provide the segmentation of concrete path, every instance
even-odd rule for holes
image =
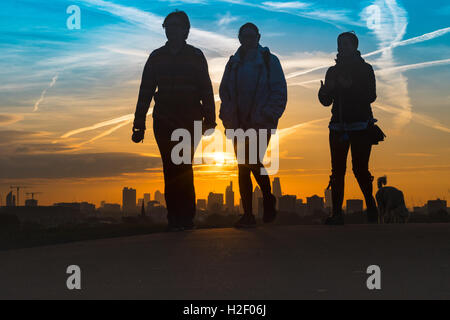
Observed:
[[[196,230],[187,232],[158,234],[81,242],[68,244],[0,252],[0,299],[21,298],[94,299],[98,298],[153,299],[336,299],[426,298],[450,299],[450,224],[411,224],[407,225],[351,225],[340,227],[316,226],[263,226],[249,230],[223,229]],[[66,268],[70,265],[78,265],[81,269],[81,290],[69,291],[66,286]],[[369,265],[378,265],[381,269],[381,290],[371,291],[367,289],[366,281],[369,276],[366,272]]]

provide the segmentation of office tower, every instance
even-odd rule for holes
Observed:
[[[6,198],[6,206],[9,207],[14,207],[16,206],[16,202],[15,195],[14,196],[11,190],[7,195]]]
[[[295,213],[296,211],[296,195],[284,195],[279,198],[279,211],[284,212]]]
[[[310,214],[314,214],[318,212],[322,212],[324,209],[324,198],[320,197],[316,195],[311,196],[313,197],[307,197],[307,201],[308,213]]]
[[[123,190],[123,196],[122,209],[124,214],[136,214],[137,212],[136,199],[136,190],[131,188],[125,187]]]
[[[226,187],[225,198],[226,198],[225,202],[226,204],[226,208],[229,213],[232,213],[234,209],[234,194],[232,181],[230,181],[230,185]]]
[[[324,193],[325,197],[325,202],[324,206],[327,212],[330,213],[331,213],[332,209],[332,193],[331,188],[329,189],[325,189]]]
[[[280,179],[279,177],[275,177],[272,184],[272,191],[274,195],[277,199],[281,197],[282,196],[282,192],[281,188]]]
[[[164,194],[162,194],[158,189],[156,192],[155,190],[154,199],[155,201],[160,202],[158,203],[162,206],[165,206],[166,205],[165,202]]]
[[[348,199],[346,202],[346,213],[349,214],[353,213],[362,212],[363,210],[363,200],[357,199]]]
[[[259,199],[263,198],[262,197],[262,192],[259,187],[260,186],[256,186],[253,192],[252,197],[252,211],[254,215],[258,215],[259,209]]]
[[[151,196],[150,193],[144,193],[143,197],[144,201],[145,208],[146,207],[148,206],[148,202],[151,200]]]
[[[220,213],[223,209],[223,194],[216,193],[210,192],[208,196],[208,201],[207,205],[208,211],[212,212],[213,213]]]
[[[197,199],[197,210],[206,210],[207,208],[207,204],[206,199]]]
[[[446,200],[442,200],[438,198],[439,199],[433,200],[428,200],[426,206],[428,214],[431,214],[436,213],[440,211],[446,211],[447,209],[447,202]]]
[[[144,203],[144,199],[143,198],[139,198],[138,201],[137,207],[138,207],[140,211],[141,209],[141,208]]]
[[[38,200],[34,199],[26,199],[25,202],[25,206],[28,207],[37,207],[38,205]]]

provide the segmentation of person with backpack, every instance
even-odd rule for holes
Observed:
[[[277,128],[278,122],[284,111],[287,103],[287,85],[279,59],[266,47],[262,47],[259,43],[261,37],[257,26],[252,23],[245,23],[239,30],[239,40],[241,45],[235,54],[230,57],[225,69],[219,90],[221,102],[219,117],[222,121],[225,128],[235,130],[241,129],[245,132],[250,129],[256,130],[256,148],[250,147],[250,137],[244,136],[245,161],[240,162],[238,155],[238,139],[234,136],[233,143],[238,162],[239,188],[243,206],[244,214],[234,226],[239,227],[252,227],[256,225],[256,220],[253,214],[252,197],[253,186],[251,179],[252,172],[262,192],[264,211],[263,221],[267,223],[274,222],[276,215],[276,200],[271,191],[270,179],[265,170],[260,156],[265,154],[270,138],[270,131]],[[266,141],[260,144],[261,137],[258,133],[263,128],[269,133]],[[256,163],[249,161],[253,158],[249,151],[256,151]]]
[[[344,184],[348,151],[351,147],[353,172],[359,184],[365,199],[367,210],[368,223],[378,223],[378,212],[375,200],[373,196],[373,187],[372,183],[374,178],[369,171],[369,161],[372,144],[376,144],[383,139],[383,132],[374,124],[377,120],[373,116],[371,105],[376,99],[376,81],[372,66],[365,62],[358,50],[358,37],[352,32],[346,32],[338,35],[338,52],[335,66],[330,67],[326,73],[325,84],[321,81],[321,85],[318,95],[321,104],[325,106],[332,106],[332,115],[329,125],[329,140],[331,155],[332,172],[328,188],[331,187],[332,199],[332,214],[324,223],[330,225],[341,225],[345,223],[342,212],[342,207],[344,196]]]

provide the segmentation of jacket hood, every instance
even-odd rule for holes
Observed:
[[[262,63],[263,63],[263,54],[266,52],[270,53],[270,51],[268,47],[262,47],[259,43],[256,49],[258,53],[256,58],[257,62]],[[229,57],[232,62],[240,62],[241,60],[241,56],[242,46],[240,46],[233,56]]]

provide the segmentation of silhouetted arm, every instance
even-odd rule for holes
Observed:
[[[270,65],[269,79],[270,85],[270,94],[266,105],[263,110],[263,113],[267,116],[271,118],[271,120],[278,120],[282,115],[286,107],[287,101],[287,86],[283,70],[279,60],[276,56],[271,54]]]
[[[231,72],[231,66],[232,64],[231,59],[227,63],[224,72],[219,88],[219,94],[221,102],[220,107],[219,113],[219,117],[222,121],[225,129],[231,128],[232,124],[232,117],[231,98],[229,90],[228,91]]]
[[[213,89],[211,81],[208,70],[208,66],[207,61],[202,52],[201,55],[201,74],[199,75],[200,83],[200,97],[202,102],[203,108],[203,112],[204,112],[203,116],[207,127],[212,128],[216,126],[215,117],[216,119],[215,110],[215,103]]]
[[[376,91],[376,80],[373,68],[371,67],[373,66],[368,65],[369,67],[369,96],[368,94],[369,99],[369,103],[373,103],[376,99],[377,98]]]
[[[156,79],[155,69],[152,60],[151,54],[145,65],[143,72],[139,93],[138,100],[135,113],[134,127],[138,129],[146,129],[145,122],[147,114],[150,104],[155,92],[157,84]]]
[[[322,85],[320,89],[318,95],[320,103],[325,106],[329,106],[333,103],[334,97],[334,92],[333,94],[335,84],[334,73],[334,67],[330,67],[327,72],[326,74],[325,81],[325,85]]]

